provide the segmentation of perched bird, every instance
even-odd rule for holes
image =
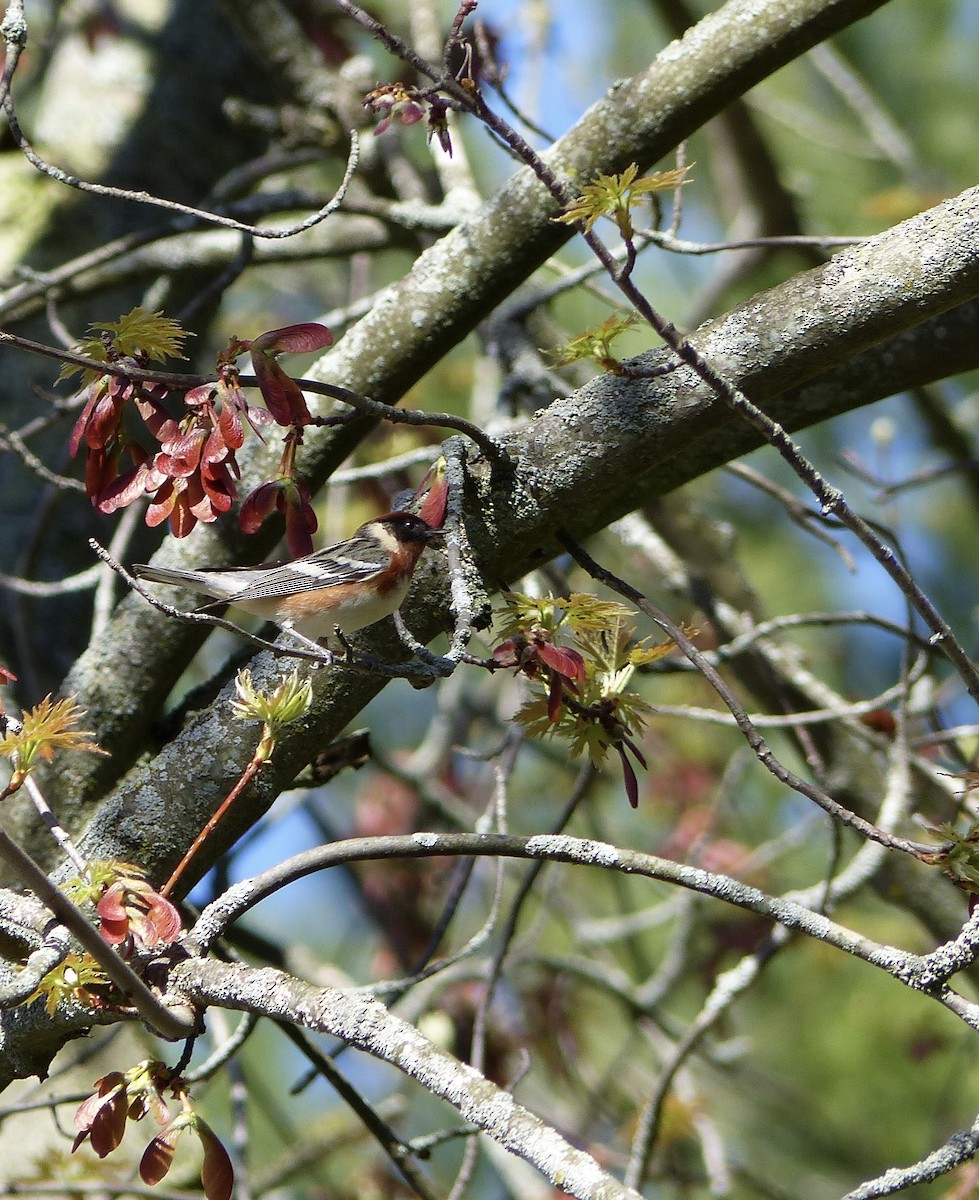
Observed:
[[[398,609],[406,595],[415,566],[428,542],[444,535],[415,514],[393,511],[362,524],[350,538],[294,561],[236,568],[203,568],[187,571],[135,564],[132,572],[142,579],[188,589],[214,598],[196,611],[202,612],[224,604],[234,605],[308,641],[329,637],[337,626],[344,635],[377,622]]]

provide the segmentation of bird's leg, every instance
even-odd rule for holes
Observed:
[[[285,633],[301,645],[314,652],[323,659],[323,662],[314,664],[317,668],[333,665],[334,657],[330,650],[316,641],[303,635],[290,623],[283,623],[281,627]]]

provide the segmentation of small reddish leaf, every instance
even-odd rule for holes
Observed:
[[[201,1180],[207,1200],[230,1200],[234,1183],[234,1172],[230,1156],[220,1140],[203,1120],[198,1117],[195,1126],[204,1150],[204,1156],[201,1174]]]
[[[202,472],[189,478],[185,499],[187,508],[194,518],[206,524],[217,520],[218,510],[204,486]]]
[[[617,741],[614,745],[621,759],[626,794],[630,805],[634,809],[638,807],[639,790],[637,776],[627,756],[624,747]]]
[[[244,501],[239,512],[239,525],[246,534],[255,534],[276,507],[277,501],[282,485],[281,480],[272,480],[259,485]]]
[[[75,457],[80,446],[93,410],[101,394],[94,383],[89,389],[89,397],[73,428],[69,443],[69,450],[71,457]]]
[[[537,643],[537,654],[544,663],[560,675],[580,685],[585,682],[585,663],[581,654],[575,650],[569,648],[559,647],[550,642],[543,640]]]
[[[160,453],[156,454],[155,465],[158,470],[170,476],[187,477],[191,475],[198,469],[206,437],[206,431],[198,426],[174,439],[163,443]]]
[[[624,733],[620,733],[621,742],[629,749],[643,769],[648,769],[647,761],[643,753],[633,740]]]
[[[146,905],[146,912],[137,922],[137,933],[144,946],[171,943],[176,939],[183,927],[179,911],[169,900],[144,882],[140,890],[142,902]]]
[[[444,465],[444,460],[440,459],[438,463],[429,471],[419,488],[416,497],[424,491],[424,497],[416,512],[432,528],[442,528],[447,510],[448,489]]]
[[[244,443],[244,431],[239,410],[233,403],[223,403],[218,414],[218,426],[225,446],[231,450],[240,449]]]
[[[125,1132],[128,1104],[124,1077],[118,1072],[113,1072],[98,1081],[96,1092],[82,1103],[76,1111],[74,1121],[77,1132],[72,1148],[73,1153],[89,1137],[92,1148],[99,1158],[104,1158],[118,1147]]]
[[[265,403],[274,420],[282,426],[307,424],[311,419],[302,391],[277,363],[259,350],[252,348],[251,357],[254,371]]]
[[[199,478],[205,494],[216,513],[221,513],[229,511],[236,497],[237,491],[227,463],[223,462],[213,463],[205,462],[202,466]]]
[[[118,1148],[126,1130],[127,1111],[123,1096],[113,1097],[101,1108],[94,1118],[88,1133],[92,1149],[100,1159],[104,1159]]]
[[[863,714],[859,719],[866,727],[890,737],[896,733],[897,723],[894,715],[890,710],[879,708]]]
[[[182,1124],[178,1127],[172,1126],[152,1139],[140,1159],[139,1172],[142,1181],[148,1185],[154,1185],[166,1177],[172,1165],[176,1140],[183,1128]]]
[[[95,1084],[95,1091],[83,1100],[75,1112],[73,1119],[74,1126],[77,1131],[87,1131],[94,1116],[110,1094],[124,1084],[124,1076],[119,1071],[111,1072],[97,1080]]]
[[[120,455],[120,448],[117,444],[109,451],[94,449],[89,451],[86,462],[85,477],[85,488],[87,494],[95,504],[97,498],[111,483],[117,474]]]
[[[174,481],[177,492],[176,501],[169,515],[168,522],[171,534],[176,538],[188,537],[200,519],[197,512],[205,498],[196,478],[192,478],[186,481]],[[213,520],[213,515],[209,503],[204,508],[204,516]],[[183,482],[184,488],[179,487]]]
[[[100,920],[100,933],[104,940],[113,945],[120,943],[128,936],[130,927],[130,916],[125,904],[125,888],[122,882],[115,882],[101,897],[96,907]]]
[[[225,441],[223,432],[219,426],[213,426],[204,443],[201,457],[205,463],[216,463],[224,461],[230,455],[230,449]]]
[[[275,352],[296,353],[310,352],[332,345],[333,335],[327,327],[317,322],[299,323],[265,332],[250,343],[252,350],[270,350]]]
[[[212,382],[208,382],[186,392],[184,396],[184,402],[188,407],[197,408],[212,404],[217,394],[218,385]]]
[[[182,479],[168,479],[159,489],[148,507],[145,522],[150,527],[154,527],[168,519],[172,535],[180,538],[188,535],[197,524],[197,517],[190,511],[191,495],[195,498],[202,494],[199,488],[192,494],[189,488],[189,481]]]
[[[131,932],[144,947],[175,941],[181,929],[181,917],[175,906],[143,879],[124,878],[113,883],[101,897],[96,907],[101,922],[100,931],[104,939],[115,945]]]
[[[118,476],[105,487],[95,498],[97,510],[104,514],[110,514],[129,505],[146,492],[149,474],[146,464],[139,464]]]
[[[145,522],[148,527],[153,528],[167,520],[176,504],[179,494],[172,479],[167,478],[163,485],[157,490],[156,494],[148,507]]]
[[[134,398],[134,402],[148,430],[160,443],[178,432],[178,428],[176,423],[158,399],[145,393],[138,393]]]
[[[523,643],[511,638],[501,643],[492,650],[492,660],[499,666],[517,668],[521,665],[521,653],[525,647]]]
[[[218,411],[218,423],[227,445],[233,450],[239,449],[244,443],[243,417],[262,442],[266,441],[258,426],[273,423],[273,418],[266,408],[255,406],[249,406],[240,387],[238,371],[230,363],[219,364],[220,378],[217,385],[217,395],[220,400]]]
[[[123,400],[111,394],[105,394],[98,399],[91,412],[84,434],[85,443],[92,449],[98,449],[107,446],[113,439],[118,431],[122,415]]]
[[[304,484],[296,482],[283,493],[285,500],[286,540],[290,553],[296,558],[301,558],[313,552],[312,534],[317,528],[317,519],[311,504],[308,490]]]

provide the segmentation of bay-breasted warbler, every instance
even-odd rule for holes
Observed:
[[[135,563],[133,573],[142,579],[188,589],[214,598],[196,611],[201,612],[226,604],[236,606],[308,641],[330,637],[336,626],[345,635],[374,623],[398,610],[405,597],[416,565],[428,541],[443,536],[443,531],[430,526],[419,516],[405,512],[392,512],[363,523],[350,538],[293,561],[244,567],[180,570]]]

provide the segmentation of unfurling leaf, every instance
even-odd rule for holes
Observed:
[[[586,669],[584,659],[578,651],[567,647],[561,647],[545,641],[540,641],[535,648],[540,659],[557,674],[579,685],[584,684]]]
[[[652,708],[630,685],[638,667],[654,661],[676,649],[672,640],[650,647],[633,642],[632,612],[622,604],[579,593],[560,599],[507,593],[502,625],[506,638],[493,649],[493,659],[497,666],[514,668],[529,678],[533,694],[513,718],[532,737],[560,737],[567,741],[573,758],[586,753],[597,768],[613,748],[620,758],[627,797],[633,808],[638,804],[639,790],[636,765],[646,768],[646,761],[637,739]],[[576,645],[563,645],[559,639],[570,637]]]
[[[84,714],[71,698],[63,698],[56,701],[48,696],[23,715],[22,727],[16,732],[10,732],[0,740],[0,755],[14,757],[18,769],[25,772],[38,757],[49,761],[58,747],[100,753],[104,753],[94,740],[94,734],[73,728]]]
[[[182,353],[184,340],[191,335],[177,322],[164,316],[162,311],[150,313],[139,305],[117,321],[91,326],[92,330],[102,328],[112,332],[114,348],[123,356],[142,355],[153,361],[164,362],[171,358],[185,358]]]
[[[599,325],[568,341],[565,345],[550,353],[551,359],[555,366],[564,366],[581,360],[593,360],[605,370],[618,375],[625,373],[625,368],[612,351],[612,342],[624,332],[638,324],[638,317],[633,314],[627,315],[613,314]]]
[[[185,339],[192,335],[173,320],[164,316],[160,311],[151,313],[139,305],[116,321],[90,324],[91,335],[73,347],[73,351],[97,362],[108,362],[110,355],[102,336],[103,330],[110,334],[111,354],[117,358],[137,358],[163,363],[172,358],[185,358],[182,352]],[[86,370],[79,365],[65,364],[60,372],[59,381]],[[96,377],[93,369],[86,372],[88,381]]]
[[[446,477],[446,462],[444,457],[440,456],[430,469],[416,491],[413,509],[431,528],[442,529],[446,514],[448,499],[448,489]]]
[[[286,725],[302,718],[307,713],[312,702],[312,684],[308,678],[301,681],[296,670],[281,680],[273,692],[263,692],[254,685],[250,671],[243,668],[236,677],[236,690],[239,698],[231,703],[234,713],[238,719],[260,721],[277,731]]]
[[[672,190],[688,182],[686,176],[693,164],[679,169],[659,172],[637,179],[638,167],[634,162],[620,174],[600,175],[592,182],[581,187],[579,197],[568,206],[563,213],[554,219],[558,223],[572,224],[581,223],[589,232],[597,220],[604,216],[614,220],[624,238],[631,238],[634,232],[630,213],[638,197],[655,192]]]
[[[253,350],[269,351],[277,353],[298,353],[309,352],[324,348],[332,344],[333,336],[330,330],[320,323],[310,322],[295,324],[265,332],[251,341],[250,345]]]
[[[222,1142],[202,1119],[198,1118],[196,1130],[203,1146],[204,1154],[201,1175],[201,1180],[207,1200],[230,1200],[234,1184],[234,1172],[230,1157]]]
[[[174,942],[182,929],[181,917],[175,906],[144,880],[136,878],[122,878],[111,884],[97,903],[96,910],[100,919],[100,934],[109,944],[118,945],[132,935],[141,947],[146,948]]]
[[[268,409],[276,423],[282,426],[307,424],[312,418],[300,387],[274,360],[261,350],[253,347],[251,357],[259,388]]]
[[[204,1153],[201,1175],[201,1180],[207,1200],[230,1200],[234,1183],[234,1174],[230,1157],[220,1140],[207,1123],[188,1106],[172,1123],[149,1143],[141,1159],[139,1170],[142,1181],[150,1185],[160,1182],[171,1169],[176,1143],[185,1129],[189,1129],[200,1138]]]
[[[88,1138],[92,1148],[99,1158],[103,1159],[118,1147],[125,1133],[129,1103],[127,1095],[125,1077],[119,1072],[113,1072],[97,1080],[95,1092],[81,1103],[75,1113],[74,1122],[76,1133],[72,1148],[73,1153]]]
[[[147,1146],[140,1160],[139,1173],[143,1182],[152,1186],[165,1178],[171,1168],[176,1144],[184,1125],[178,1126],[179,1117],[170,1127],[154,1137]]]
[[[98,1005],[99,1001],[91,989],[109,986],[109,980],[95,961],[86,955],[72,953],[58,966],[44,976],[35,991],[24,1003],[29,1003],[39,998],[44,997],[46,1012],[53,1017],[61,1004],[69,1001],[88,1006]]]
[[[628,801],[633,810],[638,807],[638,779],[621,742],[615,742],[615,747],[620,757],[623,773],[624,784]]]

